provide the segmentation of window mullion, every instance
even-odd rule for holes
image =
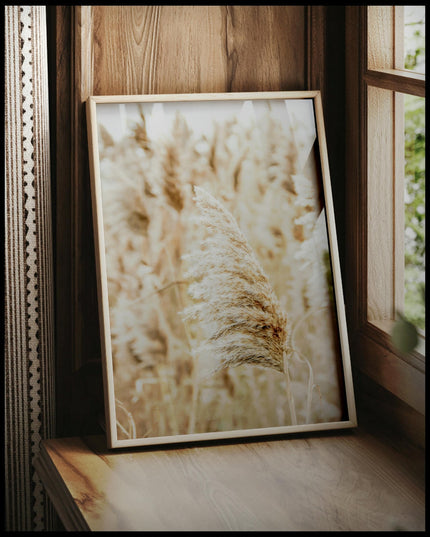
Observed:
[[[404,69],[405,62],[404,57],[404,6],[393,6],[394,10],[394,19],[393,30],[394,34],[393,38],[394,48],[394,69]]]
[[[391,92],[373,87],[368,87],[368,190],[367,194],[368,202],[368,235],[367,239],[368,253],[368,321],[393,320],[395,313],[394,296],[395,279],[394,262],[394,194],[393,190],[394,176],[394,100]]]
[[[367,84],[389,90],[401,92],[418,96],[425,97],[425,76],[419,74],[406,71],[400,71],[392,69],[381,69],[377,70],[367,70],[364,75],[364,79]]]
[[[394,134],[393,138],[394,146],[393,150],[394,158],[394,166],[393,195],[394,199],[393,222],[394,235],[393,239],[394,265],[394,310],[403,312],[404,306],[404,270],[405,266],[404,255],[404,234],[405,218],[404,211],[405,145],[404,95],[395,92],[393,93],[394,109]]]

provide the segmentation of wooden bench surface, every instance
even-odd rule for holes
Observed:
[[[254,531],[258,530],[303,531],[343,531],[425,530],[425,497],[424,472],[417,471],[415,465],[394,448],[359,430],[234,443],[224,443],[121,450],[107,450],[103,436],[45,440],[35,465],[66,530],[211,531]]]

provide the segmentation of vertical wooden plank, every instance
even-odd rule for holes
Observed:
[[[368,299],[368,321],[375,321],[393,319],[395,315],[396,272],[401,279],[403,271],[396,271],[396,265],[399,261],[398,254],[402,255],[402,248],[398,249],[395,240],[395,231],[399,232],[399,225],[396,221],[395,204],[402,200],[396,181],[401,165],[398,152],[402,145],[403,129],[402,111],[395,108],[395,102],[400,103],[399,96],[393,92],[368,86],[368,136],[371,141],[368,148]],[[395,6],[368,6],[368,69],[385,69],[394,68],[403,47],[396,45],[395,32],[397,26],[395,14],[398,11]],[[397,299],[401,299],[402,292]]]
[[[367,68],[376,70],[385,68],[387,69],[394,68],[395,51],[394,48],[394,26],[395,22],[394,11],[395,6],[368,6],[368,23],[369,31],[367,35],[368,53],[368,61]]]
[[[326,104],[326,90],[325,86],[326,56],[326,6],[307,6],[307,86],[309,90],[320,90],[324,109]]]
[[[306,88],[306,61],[305,6],[228,6],[223,8],[225,13],[226,20],[225,27],[225,45],[227,64],[227,91],[254,91],[297,90]]]
[[[393,180],[394,176],[394,148],[393,131],[394,97],[392,92],[374,87],[368,87],[368,134],[373,143],[368,146],[368,264],[368,321],[392,319],[394,315],[394,239],[393,228],[394,216],[393,212],[394,204]]]
[[[229,79],[236,68],[237,58],[228,58],[226,35],[227,20],[224,6],[163,6],[161,11],[158,36],[157,66],[154,70],[154,87],[155,93],[172,93],[223,92],[227,90],[229,83]]]
[[[393,282],[394,291],[393,304],[393,313],[404,310],[405,280],[405,250],[404,246],[405,240],[405,207],[404,203],[405,169],[405,126],[404,103],[404,95],[395,91],[393,96],[395,113],[394,122],[394,168],[393,187],[394,191],[393,208],[393,237],[394,257],[393,261],[394,265],[393,269],[394,273]]]
[[[55,313],[56,335],[56,396],[57,412],[56,435],[65,436],[93,431],[97,420],[97,401],[100,391],[92,362],[89,369],[94,381],[92,387],[87,387],[88,371],[84,374],[79,369],[89,357],[99,359],[97,317],[91,314],[91,298],[96,305],[96,294],[92,288],[95,283],[95,274],[91,260],[91,246],[92,228],[85,222],[90,200],[86,166],[86,126],[82,111],[83,106],[82,95],[81,66],[82,37],[79,22],[81,13],[73,6],[48,6],[49,69],[50,77],[51,146],[54,204],[55,258]],[[91,281],[91,270],[93,270],[93,285]],[[81,347],[89,352],[80,352]],[[85,15],[87,20],[89,7]]]
[[[405,66],[404,47],[404,6],[394,6],[394,68],[403,70]]]
[[[73,302],[71,288],[72,270],[71,253],[72,230],[70,225],[72,218],[71,189],[71,94],[71,6],[47,6],[48,22],[49,80],[50,94],[51,148],[51,170],[53,187],[54,215],[55,302],[56,356],[56,434],[62,434],[65,429],[65,417],[67,405],[66,394],[69,380],[73,370],[73,345],[74,317],[71,312]]]
[[[345,35],[347,35],[345,52],[346,104],[345,111],[346,119],[345,176],[346,186],[345,190],[346,216],[346,256],[345,287],[346,305],[352,351],[355,347],[354,343],[360,329],[367,320],[367,188],[365,179],[366,169],[366,159],[360,149],[366,145],[366,118],[363,113],[366,96],[366,89],[362,79],[366,64],[362,49],[364,36],[366,32],[363,10],[360,6],[347,6],[345,12]],[[354,351],[351,358],[354,364]]]
[[[394,307],[396,312],[404,310],[404,306],[405,284],[404,280],[405,268],[405,251],[404,247],[405,215],[404,195],[405,171],[405,126],[404,103],[404,95],[399,93],[394,93],[394,107],[395,111],[394,128],[395,161],[394,166],[394,249]],[[394,6],[394,68],[403,70],[405,66],[404,35],[404,6]]]
[[[92,58],[93,64],[97,66],[97,72],[92,72],[94,95],[113,94],[145,94],[154,92],[154,74],[158,67],[158,53],[159,31],[161,6],[96,6],[92,6],[92,40],[93,53]]]
[[[98,335],[97,306],[96,279],[94,264],[94,250],[91,220],[91,201],[87,144],[87,133],[85,115],[85,101],[93,91],[93,80],[94,76],[92,47],[93,39],[92,16],[92,6],[74,6],[72,62],[73,60],[72,81],[73,86],[72,107],[72,207],[73,245],[72,243],[73,275],[72,286],[73,290],[74,324],[74,361],[76,371],[90,360],[100,358],[100,343]]]

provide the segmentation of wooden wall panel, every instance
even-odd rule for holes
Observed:
[[[51,85],[56,137],[54,144],[54,176],[56,196],[56,269],[57,283],[56,320],[59,327],[57,342],[58,435],[64,436],[97,432],[97,419],[103,408],[95,269],[86,128],[84,103],[89,95],[257,91],[325,89],[313,87],[315,83],[324,85],[324,52],[318,44],[325,43],[325,10],[320,7],[317,14],[310,6],[49,6],[52,45],[54,49]],[[315,61],[315,49],[321,61]]]
[[[225,91],[227,81],[223,37],[224,20],[222,10],[215,6],[114,6],[108,10],[102,6],[93,7],[94,24],[93,59],[98,68],[94,78],[94,94],[184,93],[205,91]],[[116,48],[123,52],[120,56],[114,52]]]
[[[91,64],[85,68],[92,68],[92,86],[94,94],[180,93],[271,90],[305,88],[305,8],[301,6],[168,6],[94,6],[86,16],[91,18]]]

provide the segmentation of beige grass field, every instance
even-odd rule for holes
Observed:
[[[341,373],[325,217],[315,155],[315,129],[310,102],[218,102],[213,103],[98,104],[98,123],[102,198],[118,439],[136,438],[335,421],[343,417]]]

